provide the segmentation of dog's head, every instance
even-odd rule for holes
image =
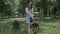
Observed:
[[[40,26],[36,23],[34,23],[32,24],[33,28],[38,28]]]
[[[33,23],[32,26],[32,28],[34,32],[38,32],[39,28],[39,25],[37,23]]]
[[[19,25],[18,21],[14,21],[13,24],[14,25]]]

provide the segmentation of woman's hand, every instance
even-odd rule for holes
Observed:
[[[31,14],[32,17],[36,16],[32,14]]]

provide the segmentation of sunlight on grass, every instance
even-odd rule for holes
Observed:
[[[23,18],[11,18],[11,20],[13,20],[24,21],[27,19]]]
[[[23,18],[11,18],[6,20],[0,21],[1,26],[0,24],[0,34],[18,34],[16,33],[21,34],[27,34],[27,25],[25,24],[25,20],[27,19]],[[51,20],[46,21],[40,20],[41,21],[37,20],[36,19],[35,23],[38,23],[40,27],[39,31],[40,29],[39,33],[40,31],[40,34],[60,34],[60,20],[53,20],[49,21]],[[17,20],[20,24],[19,30],[15,31],[17,30],[12,29],[12,22],[15,20]],[[3,23],[2,24],[2,22],[3,22]]]

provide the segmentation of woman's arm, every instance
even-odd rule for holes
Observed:
[[[33,15],[28,12],[28,8],[25,9],[25,10],[28,15],[33,16],[35,15]]]
[[[33,7],[32,10],[32,16],[35,16],[33,11]]]
[[[34,16],[33,7],[32,9],[32,13]]]

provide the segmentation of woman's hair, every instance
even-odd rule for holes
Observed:
[[[29,4],[32,4],[32,2],[29,2]]]
[[[32,9],[32,4],[33,6],[32,2],[29,2],[28,6],[28,8],[30,4],[31,7]]]

